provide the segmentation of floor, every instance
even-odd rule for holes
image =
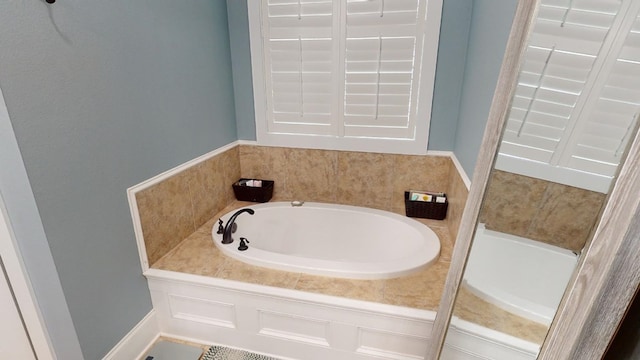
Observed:
[[[365,280],[339,279],[275,270],[249,265],[227,257],[219,252],[213,243],[211,231],[218,218],[228,212],[251,203],[236,201],[215,216],[154,264],[153,268],[220,278],[308,292],[324,294],[405,307],[436,311],[450,264],[453,245],[446,223],[433,220],[416,219],[428,226],[439,236],[441,243],[441,253],[437,261],[427,268],[413,275],[383,280]],[[462,290],[458,299],[453,314],[466,320],[536,343],[541,344],[547,331],[546,327],[511,314],[476,297],[468,291]]]
[[[164,341],[172,342],[186,345],[201,349],[203,352],[203,356],[209,348],[211,346],[180,340],[161,336],[153,343],[155,344],[159,342]],[[146,355],[143,355],[139,360],[144,360],[146,359]]]

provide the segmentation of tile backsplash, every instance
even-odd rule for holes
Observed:
[[[136,199],[149,265],[153,264],[204,223],[234,200],[231,184],[240,177],[239,148],[235,147],[190,167],[175,175],[141,191],[136,194]]]
[[[494,170],[491,177],[480,215],[480,222],[485,223],[487,228],[493,230],[547,243],[575,251],[580,251],[584,246],[599,216],[606,195],[599,193],[533,178],[506,172]]]
[[[448,226],[454,240],[468,192],[449,156],[422,156],[323,150],[240,145],[190,167],[180,173],[138,192],[136,196],[149,264],[154,263],[218,212],[234,200],[231,184],[241,177],[275,180],[273,201],[299,200],[345,204],[375,208],[404,214],[404,190],[446,191],[450,203],[447,218],[443,223],[433,219],[434,224]]]
[[[404,199],[404,190],[422,190],[447,193],[449,202],[447,219],[443,223],[433,219],[434,224],[444,224],[448,226],[453,239],[455,240],[468,194],[468,190],[450,157],[429,155],[423,156],[324,150],[320,150],[242,145],[240,149],[240,159],[242,176],[248,178],[264,178],[275,181],[274,200],[298,200],[325,202],[370,207],[405,214]]]

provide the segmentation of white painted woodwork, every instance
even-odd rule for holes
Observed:
[[[23,325],[19,310],[15,301],[3,267],[0,276],[0,308],[2,312],[2,321],[0,321],[0,359],[22,359],[27,360],[32,359],[36,359],[31,346],[26,330]]]
[[[372,360],[376,359],[410,360],[425,359],[435,312],[265,286],[153,269],[144,274],[148,278],[155,314],[158,320],[159,332],[164,335],[206,344],[220,344],[285,358],[311,360]],[[455,343],[446,351],[457,354],[455,360],[485,359],[488,354],[501,354],[500,360],[533,360],[538,346],[468,323],[460,322],[453,332]]]
[[[161,335],[158,325],[156,312],[153,308],[145,317],[106,354],[102,360],[118,360],[141,359],[148,351],[158,339]]]
[[[426,359],[439,359],[444,343],[458,290],[461,283],[471,245],[475,232],[481,204],[492,168],[505,121],[516,86],[522,56],[526,48],[526,40],[537,10],[537,1],[524,0],[519,2],[515,15],[496,89],[482,143],[473,176],[469,193],[461,221],[452,256],[451,264],[447,277],[431,335],[432,341],[426,354]]]
[[[578,265],[537,358],[547,360],[568,359],[593,360],[602,358],[640,282],[640,264],[637,260],[640,256],[640,157],[640,140],[636,126],[629,131],[634,139],[627,157],[623,159],[618,176],[592,240],[585,246]],[[454,250],[451,266],[434,326],[432,336],[433,341],[427,359],[438,359],[441,346],[450,346],[444,342],[447,329],[451,332],[455,325],[449,327],[449,321],[457,292],[464,271],[482,200],[503,126],[513,93],[513,84],[518,73],[518,66],[526,40],[527,29],[537,13],[537,3],[524,0],[519,4],[485,133],[461,227]],[[443,360],[447,355],[447,350],[443,350]],[[456,349],[455,354],[462,353]]]
[[[27,360],[32,359],[36,359],[32,349],[30,340],[27,331],[24,326],[23,321],[10,284],[2,256],[0,256],[0,310],[2,313],[2,321],[0,321],[0,359],[22,359]],[[0,237],[0,241],[5,242],[11,241],[10,233],[3,211],[3,206],[0,202]]]
[[[638,84],[640,69],[640,16],[640,3],[632,0],[606,0],[562,3],[550,0],[542,0],[534,28],[528,41],[518,84],[503,136],[496,168],[502,170],[599,192],[607,193],[638,118],[640,106],[640,88]]]
[[[634,128],[635,137],[602,214],[601,220],[594,232],[592,241],[586,245],[576,271],[565,294],[539,356],[540,360],[567,359],[593,360],[602,358],[616,330],[633,298],[640,283],[640,209],[640,133]]]
[[[421,154],[426,153],[438,45],[442,0],[346,1],[329,0],[275,1],[249,1],[249,15],[257,138],[261,145],[273,145],[378,152]]]

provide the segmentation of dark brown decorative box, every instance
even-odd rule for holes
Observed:
[[[405,190],[405,204],[406,216],[411,217],[424,218],[429,219],[442,220],[446,218],[447,211],[448,207],[448,201],[445,194],[445,203],[438,203],[434,201],[430,202],[420,201],[412,201],[410,198],[410,192]]]
[[[274,181],[268,180],[262,180],[262,187],[255,187],[243,185],[239,185],[243,182],[251,179],[242,178],[232,185],[236,199],[242,201],[258,202],[262,203],[267,202],[272,198],[274,185]]]

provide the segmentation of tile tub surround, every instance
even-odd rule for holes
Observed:
[[[273,201],[302,199],[300,200],[363,206],[390,211],[404,215],[404,190],[413,190],[445,191],[449,198],[448,220],[442,221],[428,221],[435,226],[447,225],[455,240],[468,191],[450,156],[421,156],[339,151],[239,145],[213,157],[207,158],[135,194],[149,265],[154,263],[212,216],[234,200],[231,184],[241,177],[275,180]]]
[[[575,251],[580,251],[588,240],[592,229],[596,223],[606,196],[605,194],[590,191],[498,170],[493,170],[480,216],[480,221],[486,224],[487,229],[524,237]]]
[[[204,160],[135,194],[147,256],[148,263],[153,264],[218,212],[234,200],[231,184],[240,177],[240,165],[237,145],[227,151]]]
[[[417,274],[392,279],[372,280],[339,279],[270,269],[246,264],[223,255],[213,243],[211,232],[216,220],[224,214],[240,207],[254,204],[245,202],[235,201],[192,234],[166,255],[154,264],[153,268],[270,286],[381,303],[428,310],[436,310],[449,266],[451,256],[452,246],[448,233],[448,228],[444,225],[437,226],[429,225],[441,239],[441,255],[437,262]]]
[[[342,204],[369,207],[404,214],[404,190],[422,190],[448,193],[449,208],[446,222],[434,220],[429,223],[439,226],[443,224],[448,225],[455,239],[468,193],[467,189],[451,158],[444,155],[405,155],[291,148],[240,145],[240,158],[242,177],[275,180],[273,201],[301,200]]]

